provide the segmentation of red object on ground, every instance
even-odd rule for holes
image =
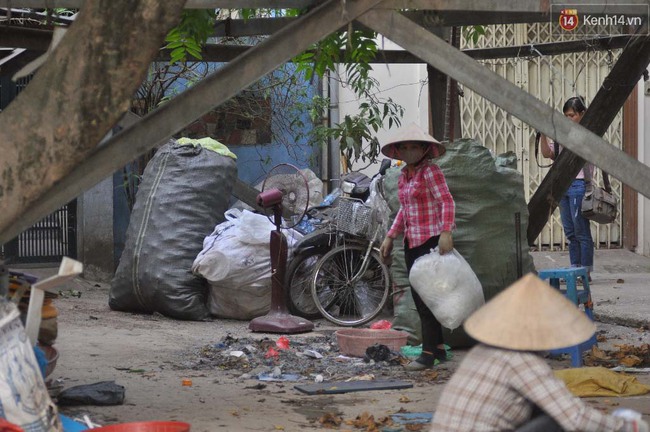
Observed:
[[[384,330],[388,330],[392,328],[392,324],[390,321],[386,320],[380,320],[371,324],[370,327],[371,329]]]
[[[280,356],[279,355],[279,352],[274,349],[275,348],[269,348],[265,355],[265,358],[276,357]]]
[[[284,336],[281,336],[276,343],[277,347],[282,350],[289,349],[290,345],[289,339]]]
[[[148,422],[139,422],[125,423],[106,426],[92,429],[93,431],[106,432],[190,432],[190,423],[170,421],[150,421]]]

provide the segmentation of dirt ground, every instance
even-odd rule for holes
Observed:
[[[61,354],[51,379],[52,389],[112,380],[126,388],[126,399],[123,405],[108,407],[94,406],[62,407],[61,412],[72,417],[89,416],[92,421],[102,425],[134,421],[175,420],[191,423],[192,431],[298,431],[326,428],[330,423],[326,419],[339,418],[343,421],[336,430],[381,430],[349,424],[364,413],[372,415],[376,421],[399,412],[433,412],[445,382],[463,357],[463,351],[456,351],[452,360],[432,371],[407,373],[398,365],[390,362],[366,363],[360,360],[339,360],[334,334],[338,328],[323,320],[317,321],[314,332],[289,336],[290,350],[280,352],[279,357],[266,359],[264,355],[281,335],[249,332],[246,322],[219,320],[207,322],[186,322],[169,319],[159,315],[140,315],[111,311],[108,307],[108,285],[76,279],[62,289],[63,295],[55,303],[59,311],[59,334],[56,345]],[[377,379],[398,379],[413,383],[409,389],[360,392],[330,395],[307,395],[295,390],[294,385],[312,383],[320,376],[326,381],[343,381],[350,378],[372,375]],[[648,330],[599,324],[603,350],[620,343],[639,345],[650,342]],[[650,396],[627,398],[592,398],[589,403],[605,412],[620,407],[629,407],[642,412],[650,421]],[[300,381],[263,381],[257,378],[260,373],[274,373],[297,374]],[[299,354],[306,349],[318,350],[325,358],[315,359]],[[407,429],[394,425],[383,430],[428,430],[428,427]],[[569,361],[553,361],[554,367],[567,367]],[[641,381],[650,385],[649,375],[639,375]],[[229,354],[233,351],[244,351],[241,359]],[[183,380],[191,380],[191,386],[183,386]]]

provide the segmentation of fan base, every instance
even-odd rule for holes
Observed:
[[[303,318],[286,313],[278,312],[272,312],[267,315],[255,318],[249,324],[249,329],[254,332],[281,333],[285,334],[294,333],[302,333],[312,331],[314,327],[313,323]]]

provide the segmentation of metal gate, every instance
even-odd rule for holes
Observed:
[[[17,263],[35,263],[56,262],[61,260],[63,256],[77,258],[77,242],[76,229],[77,201],[73,200],[40,221],[0,248],[0,260],[4,259],[6,264]],[[0,110],[4,109],[28,84],[32,76],[19,79],[15,84],[9,77],[0,77]]]
[[[481,61],[484,65],[544,102],[560,110],[565,100],[578,94],[584,96],[587,102],[591,101],[620,54],[620,50],[610,51],[595,51],[551,56],[523,57]],[[537,165],[547,165],[550,161],[539,155],[535,161],[534,144],[535,130],[472,91],[466,88],[464,96],[460,101],[462,136],[476,139],[496,154],[511,150],[518,156],[518,169],[524,177],[525,193],[527,202],[542,181],[548,170]],[[479,41],[475,48],[526,45],[562,40],[555,34],[551,40],[551,27],[549,23],[498,25],[485,27],[486,34]],[[621,226],[623,208],[619,208],[619,215],[615,222],[607,225],[591,224],[592,234],[597,248],[620,247],[622,239]],[[536,241],[537,248],[552,247],[566,248],[566,241],[557,209]],[[603,138],[618,148],[622,148],[622,114],[619,113]],[[622,186],[618,180],[611,178],[613,191],[621,204]],[[596,169],[595,180],[600,182],[600,171]]]
[[[44,218],[22,233],[17,237],[3,246],[3,253],[6,264],[19,263],[35,263],[58,262],[65,256],[77,258],[76,216],[77,210],[77,201],[74,200]]]

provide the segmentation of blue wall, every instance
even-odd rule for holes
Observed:
[[[238,156],[239,179],[250,184],[255,184],[262,180],[268,171],[278,163],[290,163],[295,165],[299,168],[309,168],[320,176],[321,151],[319,147],[310,145],[306,138],[300,138],[300,141],[295,141],[295,136],[308,133],[312,123],[306,110],[297,109],[294,113],[284,113],[285,117],[291,114],[298,116],[299,120],[290,129],[285,125],[281,125],[275,116],[272,123],[273,142],[253,146],[249,145],[231,146],[231,150]],[[303,79],[294,85],[304,93],[299,103],[307,103],[315,96],[319,94],[320,85],[318,79],[314,79],[311,83]],[[274,100],[280,98],[271,94],[271,102],[273,114],[287,109],[281,101]],[[273,74],[285,75],[293,72],[294,64],[288,63]],[[297,123],[304,126],[296,126]]]
[[[254,185],[262,181],[267,173],[278,163],[290,163],[301,169],[308,168],[315,172],[317,176],[320,174],[319,169],[320,163],[318,157],[320,152],[318,148],[305,147],[300,149],[300,154],[289,153],[286,147],[281,144],[276,143],[274,144],[252,146],[248,145],[236,146],[229,146],[230,150],[237,155],[237,162],[239,179],[249,184]],[[312,157],[317,160],[315,164],[308,162]]]
[[[286,125],[280,125],[274,114],[271,127],[273,138],[272,143],[261,143],[257,145],[229,145],[230,150],[238,156],[237,162],[239,177],[242,181],[252,184],[259,182],[274,165],[281,163],[290,163],[295,165],[299,168],[310,168],[317,176],[321,176],[321,147],[310,145],[305,137],[296,142],[294,136],[308,133],[312,123],[306,110],[298,108],[293,115],[297,115],[300,119],[295,123],[305,125],[300,128],[294,125],[290,128]],[[307,103],[315,96],[320,94],[320,81],[317,77],[310,81],[299,78],[294,85],[293,93],[296,94],[298,89],[304,93],[299,102]],[[276,113],[282,110],[285,117],[289,115],[282,101],[277,100],[283,95],[274,96],[274,92],[270,92],[272,112]],[[293,63],[287,63],[271,74],[285,78],[292,73],[294,67]],[[170,90],[170,95],[180,93],[187,88],[188,82],[180,81]],[[207,68],[211,71],[217,70],[225,64],[221,63],[208,63]],[[261,80],[262,84],[269,79],[266,77]]]

